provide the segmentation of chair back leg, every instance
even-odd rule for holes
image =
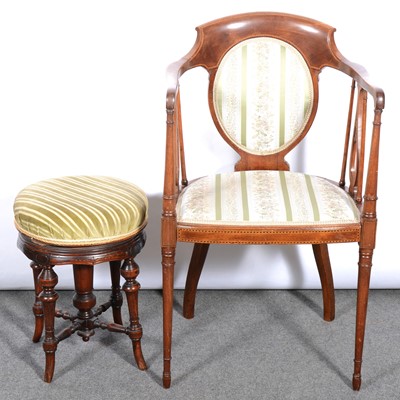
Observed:
[[[191,259],[189,266],[188,271],[184,293],[183,308],[183,316],[188,319],[194,318],[195,300],[198,284],[208,251],[209,247],[209,243],[195,243],[194,246]]]
[[[329,255],[328,248],[327,244],[315,244],[312,245],[315,258],[320,278],[322,290],[323,300],[323,319],[326,321],[333,321],[335,317],[335,298],[333,278],[332,273]]]

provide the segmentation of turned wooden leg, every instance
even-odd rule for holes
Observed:
[[[139,266],[134,262],[133,258],[125,260],[121,268],[121,274],[126,281],[123,286],[123,289],[126,294],[130,318],[130,324],[128,334],[132,342],[134,356],[138,367],[141,371],[147,369],[147,366],[143,357],[141,346],[142,328],[139,322],[138,309],[138,293],[140,286],[136,279],[139,273]]]
[[[334,320],[335,316],[335,298],[333,278],[329,256],[328,248],[327,244],[315,244],[312,246],[320,278],[322,290],[323,300],[323,319],[326,321],[330,321]]]
[[[121,293],[120,280],[120,271],[121,261],[112,261],[109,263],[110,267],[111,280],[112,284],[111,289],[112,290],[110,298],[113,315],[113,321],[117,324],[123,325],[121,312],[121,308],[123,303],[123,298]]]
[[[162,248],[163,283],[163,336],[164,358],[163,383],[164,388],[169,388],[171,384],[171,348],[172,336],[173,302],[174,280],[175,250],[175,248]]]
[[[34,286],[35,292],[35,300],[34,304],[32,308],[35,319],[35,328],[32,340],[34,342],[39,342],[43,331],[44,323],[43,304],[40,299],[40,293],[42,292],[42,288],[39,281],[39,276],[44,267],[39,265],[34,262],[33,261],[30,265],[32,269],[33,273]]]
[[[80,265],[74,264],[73,266],[75,289],[75,294],[73,298],[73,305],[78,309],[77,318],[83,322],[77,334],[82,337],[83,341],[88,341],[94,334],[94,327],[92,319],[93,315],[93,308],[96,304],[96,298],[93,292],[93,265]]]
[[[194,246],[192,255],[188,270],[188,272],[185,287],[183,305],[183,315],[185,318],[190,319],[194,317],[195,300],[198,284],[205,261],[208,251],[209,247],[209,243],[195,243]]]
[[[355,343],[355,355],[354,362],[353,387],[354,390],[359,390],[361,385],[361,371],[363,347],[365,331],[367,310],[371,270],[372,264],[372,257],[373,251],[371,250],[364,251],[360,249],[359,269],[357,295],[356,328]]]
[[[55,310],[58,295],[55,290],[58,280],[57,274],[53,271],[53,266],[44,265],[39,277],[39,283],[42,288],[39,298],[43,305],[45,332],[45,338],[43,344],[43,348],[45,352],[46,358],[44,377],[44,381],[50,383],[54,375],[55,359],[55,354],[58,342],[54,334]]]

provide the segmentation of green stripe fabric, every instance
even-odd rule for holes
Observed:
[[[244,222],[249,220],[249,206],[248,199],[247,184],[246,173],[243,171],[241,171],[240,174],[241,187],[242,199],[243,218]]]
[[[245,44],[242,48],[242,62],[241,85],[241,103],[240,101],[241,107],[241,143],[243,146],[247,146],[247,47]]]
[[[221,83],[217,81],[215,85],[215,103],[216,107],[217,115],[222,116],[223,116],[223,87]]]
[[[286,225],[306,225],[323,224],[327,225],[359,223],[360,214],[351,197],[341,188],[329,181],[322,178],[305,174],[287,171],[236,171],[198,179],[186,188],[179,197],[176,209],[178,222],[192,224],[261,225],[273,226]]]
[[[87,245],[115,241],[135,234],[147,224],[148,201],[144,192],[137,186],[123,180],[109,177],[87,176],[74,176],[45,180],[31,185],[22,190],[16,197],[14,204],[14,213],[15,225],[19,231],[33,238],[49,243],[60,245]]]
[[[217,174],[215,178],[215,212],[216,220],[221,220],[222,216],[222,209],[221,190],[221,175]]]
[[[281,69],[280,67],[281,72],[280,79],[280,96],[279,103],[280,101],[279,114],[279,146],[283,146],[285,143],[285,133],[286,129],[285,120],[286,116],[285,112],[286,102],[286,46],[280,46],[280,61]]]
[[[279,171],[280,184],[283,198],[284,199],[284,203],[286,216],[286,220],[290,222],[291,221],[293,220],[292,210],[290,202],[290,200],[286,179],[285,173],[283,171]]]
[[[273,38],[259,38],[246,39],[228,51],[218,67],[213,86],[213,101],[217,118],[228,139],[238,146],[255,154],[270,154],[278,152],[291,144],[303,131],[311,115],[314,99],[314,88],[310,70],[303,57],[294,47],[287,43]]]
[[[304,175],[304,179],[305,178],[309,196],[311,205],[312,205],[312,209],[314,217],[314,221],[318,221],[320,220],[320,216],[319,212],[318,205],[313,187],[311,177],[308,175]]]

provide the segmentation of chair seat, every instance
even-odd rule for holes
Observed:
[[[283,171],[236,171],[201,178],[191,183],[181,194],[177,204],[177,219],[179,224],[198,225],[204,224],[259,226],[340,225],[360,223],[360,213],[351,197],[342,189],[327,179],[295,172]]]
[[[110,177],[90,176],[70,176],[40,181],[25,188],[17,195],[14,205],[15,224],[18,231],[32,238],[48,243],[63,246],[83,246],[107,243],[124,239],[134,235],[144,228],[147,222],[148,215],[148,201],[144,192],[138,187],[126,181]]]

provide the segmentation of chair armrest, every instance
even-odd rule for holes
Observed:
[[[354,80],[374,98],[375,106],[375,110],[383,110],[385,105],[385,97],[383,89],[375,85],[370,77],[368,72],[362,65],[352,62],[348,60],[342,56],[340,70],[351,76]]]
[[[178,92],[179,84],[179,79],[184,72],[185,72],[187,68],[184,68],[187,61],[187,57],[184,57],[179,60],[171,64],[167,67],[166,76],[167,89],[166,94],[166,108],[167,112],[169,111],[173,111],[175,107],[176,97]]]

